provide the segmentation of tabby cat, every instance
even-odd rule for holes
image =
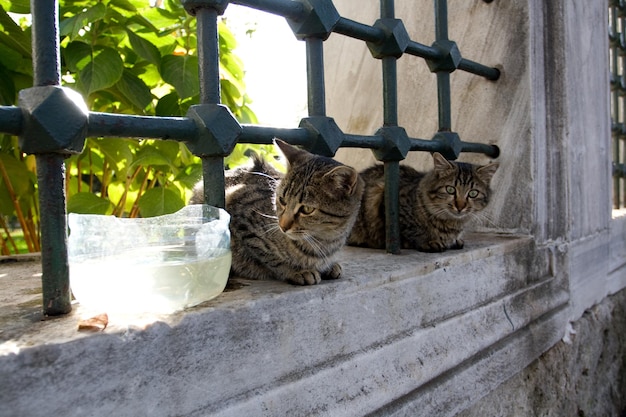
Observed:
[[[233,257],[231,275],[252,279],[274,279],[302,285],[318,284],[323,279],[335,279],[340,277],[342,269],[335,259],[338,252],[344,245],[358,213],[363,191],[363,183],[356,170],[327,157],[317,156],[276,139],[276,143],[288,161],[287,172],[284,176],[261,158],[254,154],[252,167],[226,171],[226,209],[230,214],[231,249]],[[201,193],[196,193],[195,202],[199,202]]]
[[[464,226],[471,219],[480,217],[480,213],[487,205],[491,196],[490,182],[499,165],[495,163],[479,166],[466,163],[448,161],[438,153],[433,153],[434,169],[425,174],[407,166],[400,166],[399,201],[399,218],[401,247],[407,249],[415,249],[426,252],[441,252],[447,249],[463,249],[464,243],[460,236]],[[365,189],[359,215],[348,239],[348,244],[378,248],[385,248],[385,240],[384,167],[380,164],[363,170],[360,174],[365,183]]]

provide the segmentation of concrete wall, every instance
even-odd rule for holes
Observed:
[[[611,217],[607,34],[607,5],[600,1],[557,0],[485,1],[449,0],[450,38],[457,41],[464,57],[501,68],[503,75],[496,83],[462,72],[452,74],[453,129],[465,140],[498,144],[502,151],[489,224],[476,225],[463,250],[434,255],[406,251],[395,257],[382,251],[348,248],[343,253],[344,279],[304,289],[278,283],[240,281],[242,286],[198,307],[174,315],[127,319],[113,317],[103,334],[77,333],[77,319],[89,313],[78,306],[72,315],[56,320],[38,321],[38,278],[3,266],[0,283],[21,296],[0,310],[0,416],[66,415],[245,416],[398,416],[557,415],[612,413],[624,409],[624,356],[622,334],[626,276],[626,219]],[[374,133],[382,123],[381,69],[362,43],[332,35],[325,45],[327,111],[346,133]],[[437,131],[435,79],[421,58],[400,58],[400,123],[412,137],[429,138]],[[415,41],[429,45],[434,38],[432,0],[397,0],[396,11]],[[370,24],[377,19],[378,3],[335,0],[336,8],[346,18]],[[374,162],[369,150],[360,153],[339,151],[338,158],[358,166]],[[413,153],[406,163],[428,168],[427,154]],[[562,414],[551,411],[551,398],[560,398]],[[481,155],[462,155],[462,161],[487,162]],[[596,393],[611,406],[589,405]]]

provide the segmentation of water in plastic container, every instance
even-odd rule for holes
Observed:
[[[223,210],[203,205],[191,205],[174,214],[144,219],[122,219],[108,216],[69,214],[70,233],[69,242],[70,279],[73,294],[82,305],[107,312],[140,313],[168,313],[199,304],[219,295],[225,287],[231,265],[230,238],[228,227],[229,215]]]

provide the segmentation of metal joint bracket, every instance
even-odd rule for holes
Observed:
[[[333,119],[329,117],[319,116],[314,116],[303,118],[298,126],[311,132],[312,139],[308,148],[309,151],[316,154],[330,157],[334,156],[337,150],[343,142],[344,134]]]
[[[64,87],[54,86],[37,86],[20,91],[18,103],[23,115],[23,128],[19,138],[19,146],[24,153],[31,154],[57,153],[62,154],[77,154],[82,152],[87,134],[89,111],[81,95],[73,90]]]
[[[462,60],[461,53],[457,45],[454,41],[446,40],[438,40],[433,43],[432,46],[440,51],[440,56],[438,59],[434,60],[427,59],[427,64],[431,72],[447,72],[451,73],[457,69]]]
[[[218,15],[222,15],[225,11],[229,3],[229,0],[180,0],[187,13],[191,15],[191,16],[195,16],[198,10],[204,8],[209,8],[213,9],[217,11]]]
[[[411,148],[411,142],[404,128],[397,126],[384,126],[377,131],[375,135],[383,137],[383,147],[373,150],[374,155],[378,160],[386,162],[403,160],[407,155]]]
[[[374,58],[380,59],[387,56],[392,56],[398,58],[402,55],[407,48],[410,42],[410,37],[401,19],[386,18],[375,21],[374,27],[382,30],[385,35],[384,41],[375,43],[367,42],[367,46]]]
[[[191,106],[187,113],[187,117],[192,119],[196,124],[198,129],[198,133],[195,140],[187,141],[186,143],[190,151],[197,156],[203,157],[216,156],[226,156],[232,152],[243,129],[237,120],[226,106],[218,104],[203,104]]]
[[[297,39],[302,40],[309,37],[321,38],[325,40],[329,37],[338,21],[340,20],[340,16],[331,0],[298,0],[304,7],[305,12],[302,18],[296,19],[287,19],[288,23]]]
[[[440,153],[448,160],[456,160],[459,156],[462,150],[463,145],[458,134],[456,132],[444,131],[436,133],[431,140],[439,142],[443,144],[444,148]]]

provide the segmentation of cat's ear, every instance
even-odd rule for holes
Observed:
[[[309,153],[289,144],[275,137],[274,142],[276,146],[278,146],[281,151],[287,160],[288,164],[292,164],[297,158],[308,154]]]
[[[435,171],[444,171],[449,170],[454,168],[454,165],[450,162],[438,152],[434,152],[432,156],[433,156],[434,166]]]
[[[358,172],[354,169],[348,166],[341,165],[332,169],[323,176],[326,178],[328,178],[335,187],[335,189],[351,195],[355,192],[356,187],[358,183],[359,177]]]
[[[479,178],[486,183],[489,184],[493,176],[497,170],[499,166],[499,163],[492,163],[487,165],[479,167],[476,171]]]

